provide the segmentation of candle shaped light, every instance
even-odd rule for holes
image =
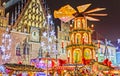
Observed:
[[[100,48],[100,40],[98,40],[98,48]]]
[[[62,49],[64,46],[64,42],[62,42]]]
[[[73,26],[72,28],[72,24],[70,24],[70,30],[72,30]]]
[[[84,37],[82,37],[82,42],[84,45]]]
[[[68,64],[70,61],[70,53],[68,51]]]
[[[94,25],[92,23],[91,27],[92,31],[94,29]]]

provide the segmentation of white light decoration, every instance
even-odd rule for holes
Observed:
[[[11,53],[7,54],[3,54],[2,56],[2,59],[5,61],[9,60],[11,56]]]
[[[55,33],[53,29],[50,33],[51,36],[55,36]]]
[[[2,65],[0,65],[0,71],[1,73],[5,73],[5,67]]]
[[[52,46],[48,45],[48,51],[52,48],[50,47]]]
[[[48,39],[48,42],[52,42],[52,40],[50,36]]]
[[[45,44],[44,42],[41,42],[41,43],[42,48]]]
[[[51,17],[51,15],[49,13],[47,17],[49,20]]]
[[[46,37],[47,35],[46,31],[45,33],[44,31],[43,36]]]
[[[120,43],[120,39],[117,39],[117,43],[119,44]]]
[[[10,59],[11,55],[10,51],[11,47],[11,42],[12,42],[9,28],[6,28],[6,32],[4,34],[3,32],[2,39],[2,44],[1,49],[3,53],[2,54],[2,60],[4,64],[6,62]]]
[[[43,51],[50,52],[51,52],[55,54],[56,46],[56,41],[55,43],[56,39],[56,38],[54,30],[52,30],[48,32],[43,32],[42,34],[44,38],[45,36],[46,42],[42,41],[41,40],[41,45],[40,45],[43,50]]]

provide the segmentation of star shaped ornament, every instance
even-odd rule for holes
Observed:
[[[51,36],[55,36],[55,33],[53,29],[50,33]]]
[[[50,38],[48,38],[48,42],[52,42],[52,39]]]
[[[44,42],[41,42],[41,43],[42,48],[45,44]]]
[[[46,37],[47,35],[47,33],[45,32],[43,32],[43,36]]]

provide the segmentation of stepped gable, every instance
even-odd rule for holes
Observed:
[[[8,12],[10,13],[9,22],[10,25],[14,26],[13,28],[18,31],[21,32],[23,32],[25,27],[26,30],[27,28],[27,32],[30,33],[30,28],[31,26],[38,27],[42,27],[43,24],[45,20],[45,12],[46,12],[44,7],[43,5],[43,1],[41,0],[20,0],[22,1],[16,0],[19,1],[15,3],[15,1],[13,5],[11,4],[9,4],[10,6],[6,8],[6,13]],[[7,4],[11,2],[7,1],[9,2],[5,4]]]

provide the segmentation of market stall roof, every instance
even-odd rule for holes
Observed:
[[[4,67],[10,70],[19,71],[24,71],[37,72],[43,72],[44,70],[40,68],[36,68],[35,66],[22,64],[14,64],[10,63],[6,63],[2,65],[6,66]]]
[[[95,65],[99,67],[101,67],[101,69],[99,69],[105,71],[106,70],[110,70],[115,69],[113,67],[105,65],[102,63],[98,62],[94,62],[93,65]]]

